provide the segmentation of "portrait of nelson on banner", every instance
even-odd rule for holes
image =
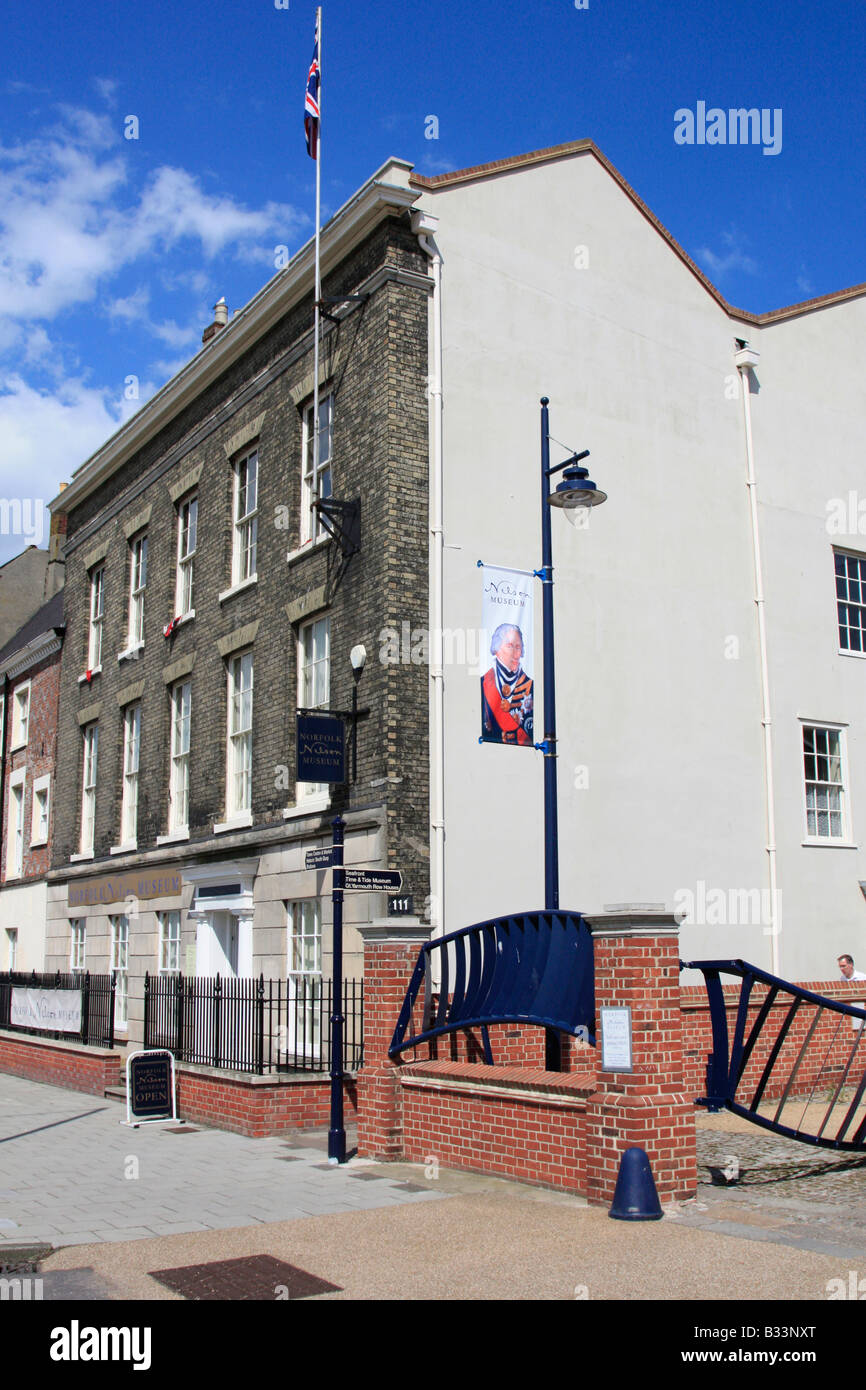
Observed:
[[[523,669],[524,641],[520,627],[503,622],[493,633],[490,650],[495,662],[481,680],[482,712],[482,740],[533,747],[533,680]]]

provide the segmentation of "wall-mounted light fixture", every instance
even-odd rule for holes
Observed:
[[[344,558],[348,558],[360,550],[360,498],[349,501],[329,497],[316,499],[312,504],[312,508],[318,515],[323,527],[336,542]]]

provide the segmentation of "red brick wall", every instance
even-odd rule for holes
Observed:
[[[494,1066],[518,1066],[545,1069],[545,1029],[538,1027],[512,1023],[489,1025],[488,1033]],[[458,1062],[484,1062],[484,1048],[480,1029],[465,1029],[432,1040],[428,1047],[430,1059]]]
[[[9,781],[12,773],[26,767],[24,814],[24,851],[22,876],[9,882],[21,883],[44,875],[50,867],[51,841],[54,817],[54,772],[57,728],[61,653],[58,652],[10,682],[6,727],[6,742],[7,756],[3,824],[0,828],[0,884],[6,880],[6,844],[8,829],[8,810],[10,803]],[[30,849],[34,780],[47,774],[52,774],[49,807],[49,832],[47,845]],[[31,683],[28,745],[10,753],[12,735],[12,699],[14,690],[29,679]]]
[[[817,1095],[825,1085],[839,1082],[856,1036],[849,1018],[829,1012],[823,1012],[798,1071],[792,1095],[807,1096],[815,1085]],[[684,1029],[684,1068],[687,1093],[693,1096],[706,1095],[706,1062],[712,1047],[712,1033],[706,988],[700,985],[682,987],[681,994]],[[768,1100],[780,1097],[815,1015],[816,1006],[804,1002],[796,1014],[773,1068],[764,1095]],[[781,1025],[791,1005],[793,998],[782,991],[771,1009],[751,1056],[737,1095],[751,1100]],[[825,981],[799,982],[803,988],[847,1004],[861,1004],[866,998],[866,982]],[[729,1042],[735,1026],[740,987],[733,983],[723,986],[728,1020]],[[746,1038],[768,991],[766,987],[756,985],[752,992],[747,1017]],[[856,1068],[866,1065],[866,1039],[858,1047]]]
[[[584,1124],[586,1097],[594,1090],[595,1075],[552,1073],[524,1067],[500,1066],[495,1073],[483,1064],[440,1062],[417,1063],[402,1070],[404,1150],[408,1160],[425,1164],[434,1159],[444,1167],[500,1174],[523,1181],[578,1192],[585,1191]]]
[[[121,1073],[121,1060],[119,1054],[101,1049],[78,1047],[73,1044],[57,1044],[30,1036],[2,1031],[0,1035],[0,1072],[16,1075],[35,1081],[103,1097],[106,1087],[118,1085]]]
[[[326,1076],[287,1080],[234,1077],[219,1073],[190,1068],[180,1064],[176,1070],[178,1090],[178,1111],[180,1118],[256,1138],[328,1125],[330,1117],[330,1079]],[[357,1114],[356,1086],[352,1079],[346,1079],[343,1084],[345,1124],[353,1123]]]
[[[694,1108],[683,1082],[683,1033],[679,978],[678,934],[660,922],[657,936],[631,929],[624,920],[622,935],[615,931],[615,918],[608,934],[594,934],[595,995],[598,1015],[604,1006],[631,1008],[632,1071],[598,1072],[598,1090],[589,1100],[587,1108],[587,1198],[592,1204],[607,1204],[613,1195],[622,1154],[627,1147],[642,1147],[648,1156],[660,1199],[686,1198],[694,1194],[697,1180]]]

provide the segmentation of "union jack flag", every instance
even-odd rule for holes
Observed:
[[[313,58],[310,66],[306,90],[304,123],[305,127],[307,150],[311,158],[317,160],[319,121],[319,88],[320,80],[318,23],[316,27]]]

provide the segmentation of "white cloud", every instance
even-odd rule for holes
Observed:
[[[0,453],[3,459],[3,496],[22,496],[26,484],[27,497],[48,502],[58,494],[60,481],[69,481],[74,470],[132,415],[141,403],[112,400],[107,392],[87,387],[79,380],[67,380],[55,392],[37,391],[17,373],[0,378]],[[26,537],[3,534],[0,538],[0,564],[30,543]]]
[[[259,259],[272,270],[274,244],[290,243],[311,219],[286,204],[270,202],[255,208],[209,190],[211,182],[182,168],[165,166],[143,171],[122,139],[120,118],[74,105],[57,105],[54,120],[33,137],[0,145],[0,490],[7,492],[17,479],[33,497],[50,500],[83,462],[172,375],[188,362],[200,345],[200,334],[227,268],[211,266],[218,255],[248,262]],[[89,344],[96,332],[106,336],[106,327],[123,338],[123,352],[106,358],[111,387],[95,382]],[[94,87],[108,107],[115,105],[116,82],[98,77]],[[21,538],[0,536],[0,562],[22,548]],[[133,374],[140,379],[137,400],[123,400],[124,378]],[[163,360],[153,361],[146,340],[159,344]]]
[[[5,316],[20,319],[50,319],[71,306],[91,301],[103,285],[127,266],[146,261],[184,244],[207,259],[229,248],[246,259],[272,256],[272,244],[290,239],[307,220],[289,205],[270,202],[260,209],[248,209],[230,197],[206,193],[199,179],[183,169],[166,166],[154,170],[142,185],[134,189],[128,163],[118,148],[121,139],[109,118],[76,107],[60,106],[61,123],[26,143],[0,149],[0,307]]]
[[[796,283],[798,291],[805,296],[809,296],[814,294],[814,284],[809,277],[805,266],[801,266],[800,271],[796,278]]]
[[[114,299],[106,304],[106,311],[110,319],[128,322],[140,320],[147,312],[150,302],[150,290],[145,286],[141,286],[129,296]]]
[[[735,227],[721,233],[721,241],[725,250],[720,254],[705,246],[698,249],[695,258],[717,279],[723,278],[732,271],[739,271],[749,274],[756,274],[759,269],[758,262],[746,253],[743,247],[748,244],[748,238]]]
[[[419,160],[419,169],[423,170],[424,174],[431,177],[441,174],[453,172],[458,166],[451,160],[440,158],[435,158],[431,155],[426,153]]]
[[[117,80],[109,78],[95,77],[93,80],[93,85],[99,96],[113,109],[116,105],[116,95],[118,84]]]

